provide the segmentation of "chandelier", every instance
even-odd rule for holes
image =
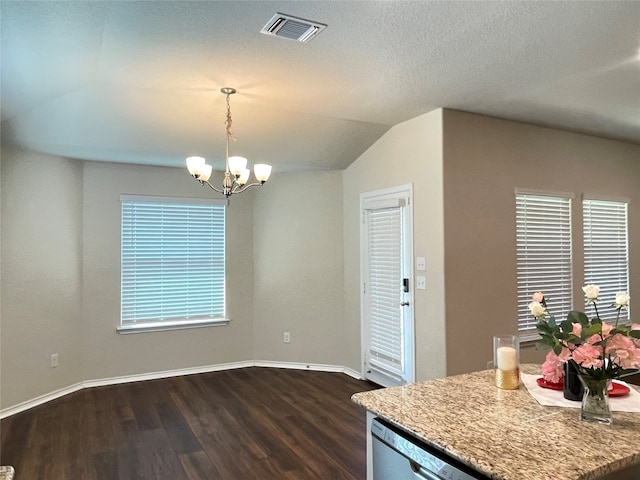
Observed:
[[[268,179],[270,175],[272,166],[265,164],[254,164],[254,175],[257,181],[253,183],[247,184],[250,174],[250,170],[246,168],[247,162],[246,158],[238,156],[229,156],[229,143],[230,139],[236,140],[231,129],[232,122],[230,104],[230,96],[236,93],[236,88],[225,87],[220,90],[226,97],[227,113],[225,122],[226,136],[226,162],[224,178],[220,189],[212,185],[209,181],[212,171],[212,165],[205,164],[205,158],[197,156],[187,157],[186,162],[189,173],[203,186],[208,185],[211,189],[228,197],[235,193],[240,193],[253,186],[263,185]]]

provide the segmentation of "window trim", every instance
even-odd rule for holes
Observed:
[[[192,204],[200,204],[221,205],[228,206],[229,202],[228,199],[213,198],[189,197],[167,196],[137,195],[135,194],[122,194],[118,197],[121,203],[125,201],[142,203],[146,202],[151,203],[160,203],[164,202],[169,203]]]
[[[162,321],[152,321],[136,324],[122,325],[122,297],[120,297],[120,313],[119,324],[116,330],[119,334],[129,334],[151,332],[167,331],[228,325],[231,321],[227,314],[226,299],[225,300],[224,313],[222,317],[201,319],[203,318]],[[148,203],[167,203],[193,205],[219,205],[228,206],[228,199],[212,198],[214,199],[182,197],[138,195],[132,194],[121,194],[119,198],[121,205],[121,220],[122,222],[122,204],[125,202]],[[122,255],[120,258],[120,271],[122,276]],[[225,237],[224,248],[226,252],[226,224],[225,227]],[[122,294],[122,279],[120,285],[120,291]],[[120,235],[122,236],[122,224],[121,222]],[[122,253],[122,243],[120,247]]]
[[[231,318],[224,318],[213,320],[186,320],[178,322],[161,322],[149,323],[142,325],[136,325],[124,326],[120,325],[117,329],[118,333],[123,334],[129,334],[149,332],[169,331],[187,329],[208,327],[215,326],[223,326],[227,325],[231,322]]]

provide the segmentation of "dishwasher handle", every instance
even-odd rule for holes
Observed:
[[[409,460],[410,465],[411,469],[416,475],[418,477],[422,479],[429,480],[443,480],[438,476],[421,467],[420,465],[412,460]]]

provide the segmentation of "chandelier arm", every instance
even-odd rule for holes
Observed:
[[[204,187],[205,183],[207,185],[212,189],[217,192],[223,194],[224,194],[224,191],[213,186],[209,181],[205,181],[199,180]]]
[[[249,188],[255,186],[261,186],[266,182],[253,182],[255,183],[248,184],[238,188],[234,189],[232,193],[241,193],[248,189]]]

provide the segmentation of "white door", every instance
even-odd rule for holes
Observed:
[[[361,300],[363,367],[363,377],[386,387],[415,382],[414,353],[412,243],[412,185],[406,185],[383,190],[361,194],[361,260],[362,296]]]

